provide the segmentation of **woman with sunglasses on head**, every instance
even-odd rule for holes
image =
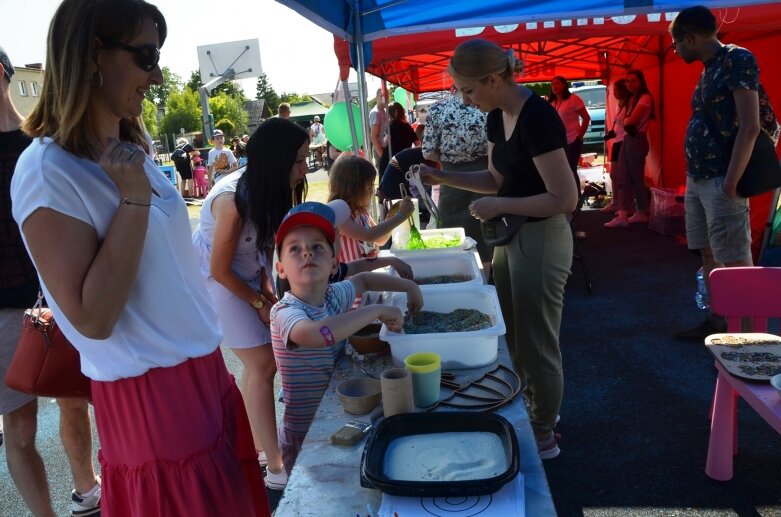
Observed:
[[[513,215],[528,216],[527,220],[506,244],[495,246],[492,264],[495,283],[507,329],[506,339],[515,370],[526,380],[525,394],[530,402],[530,419],[541,459],[551,459],[559,454],[558,437],[554,432],[563,393],[563,377],[559,341],[564,289],[571,267],[573,248],[572,234],[565,215],[574,211],[577,201],[577,193],[565,152],[566,134],[563,123],[551,106],[527,88],[515,83],[515,74],[522,71],[523,66],[512,50],[505,50],[491,42],[475,39],[458,45],[447,69],[466,102],[487,113],[488,170],[468,173],[436,170],[423,166],[425,182],[493,195],[474,200],[469,207],[471,215],[483,222],[502,217],[513,221]]]
[[[132,515],[269,515],[268,503],[242,399],[218,348],[221,338],[190,238],[189,217],[183,200],[147,155],[140,119],[144,94],[150,86],[162,83],[158,50],[166,38],[167,26],[159,9],[141,0],[64,0],[51,21],[42,97],[22,128],[35,139],[20,158],[12,184],[13,212],[39,275],[45,296],[64,334],[80,352],[83,372],[91,378],[95,417],[100,441],[104,517]]]
[[[612,198],[610,203],[601,209],[602,212],[609,213],[615,213],[618,209],[618,200],[619,194],[618,187],[618,172],[620,153],[623,140],[626,134],[623,125],[623,120],[626,113],[626,107],[630,94],[624,79],[618,79],[613,85],[612,93],[617,103],[617,110],[613,119],[613,125],[611,129],[605,136],[605,141],[613,139],[610,155],[610,169],[609,173],[612,189]]]

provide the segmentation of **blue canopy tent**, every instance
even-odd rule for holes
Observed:
[[[358,71],[359,96],[362,100],[361,113],[364,122],[368,119],[364,73],[371,60],[371,42],[383,38],[458,28],[481,28],[492,25],[499,32],[505,25],[511,27],[521,24],[538,22],[544,25],[556,22],[567,24],[576,30],[582,18],[598,20],[608,18],[620,22],[621,17],[643,14],[662,14],[676,11],[691,5],[691,1],[663,0],[581,0],[574,2],[566,0],[314,0],[277,0],[328,31],[352,44],[352,65]],[[757,0],[712,0],[707,3],[710,8],[747,5],[771,4],[775,2]],[[341,77],[345,81],[349,70],[342,66]],[[368,128],[364,127],[364,141],[370,141]]]
[[[375,40],[384,37],[452,28],[512,24],[537,21],[541,22],[586,17],[610,17],[643,13],[676,11],[692,5],[692,1],[656,0],[579,0],[575,2],[568,0],[277,0],[338,37],[354,42]],[[767,3],[772,2],[729,0],[711,0],[707,2],[709,8]]]
[[[687,65],[668,51],[669,43],[666,27],[670,14],[689,6],[693,2],[642,0],[582,0],[577,2],[530,0],[278,0],[354,46],[347,60],[338,40],[334,48],[340,58],[341,75],[346,78],[349,62],[357,70],[360,84],[367,66],[374,73],[413,91],[439,89],[450,51],[460,42],[471,37],[483,37],[519,51],[531,71],[539,67],[538,80],[544,80],[549,68],[577,64],[582,74],[567,70],[563,73],[572,79],[601,78],[606,83],[622,75],[628,67],[643,69],[657,100],[660,117],[654,126],[646,172],[650,185],[674,187],[682,185],[685,179],[682,144],[691,93],[701,68]],[[761,70],[761,80],[778,109],[781,97],[781,68],[777,67],[777,49],[781,42],[781,2],[749,0],[714,0],[706,3],[711,10],[722,9],[718,14],[723,41],[748,47],[756,54]],[[752,202],[752,229],[760,235],[767,219],[770,199],[754,198]],[[611,58],[600,61],[597,56],[608,50]],[[641,14],[651,23],[641,24],[636,16]]]

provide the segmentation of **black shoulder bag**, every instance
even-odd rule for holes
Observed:
[[[737,192],[741,197],[749,198],[781,187],[781,165],[775,151],[775,145],[768,134],[761,128],[756,140],[748,163],[737,185]],[[732,146],[727,147],[727,143],[719,131],[707,108],[704,97],[702,85],[700,84],[701,99],[703,104],[704,120],[717,143],[722,149],[730,149],[731,157]]]
[[[481,222],[481,231],[484,242],[490,246],[503,246],[509,244],[515,234],[527,221],[527,216],[521,215],[504,215],[493,219]]]

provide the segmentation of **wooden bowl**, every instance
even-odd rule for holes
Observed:
[[[348,338],[348,341],[359,354],[366,354],[385,352],[389,346],[387,342],[383,341],[379,338],[379,333],[382,327],[380,323],[371,323]]]
[[[348,379],[341,382],[336,389],[339,400],[346,412],[353,414],[360,415],[368,413],[376,407],[381,402],[381,384],[379,380],[366,377]]]

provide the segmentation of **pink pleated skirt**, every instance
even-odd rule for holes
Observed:
[[[191,359],[173,367],[152,369],[143,375],[111,382],[92,381],[92,391],[96,423],[101,445],[99,456],[102,478],[102,517],[137,516],[167,516],[209,517],[218,516],[270,516],[266,492],[242,398],[233,378],[226,369],[221,353],[218,349],[205,357]]]

